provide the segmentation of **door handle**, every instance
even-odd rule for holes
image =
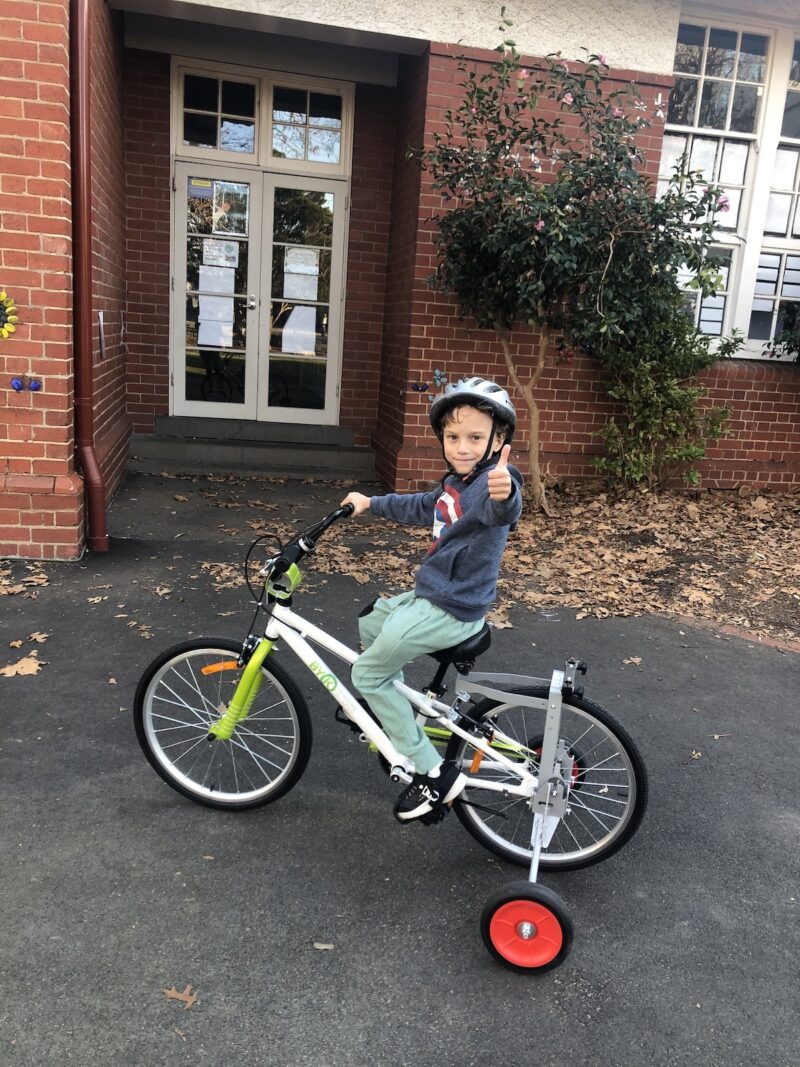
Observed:
[[[249,310],[253,310],[257,308],[257,303],[256,296],[251,293],[248,297],[248,301],[247,306]]]

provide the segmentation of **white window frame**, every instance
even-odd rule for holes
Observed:
[[[173,56],[171,80],[172,115],[172,153],[175,160],[233,163],[276,172],[311,176],[349,178],[352,168],[353,123],[355,87],[352,83],[269,70],[255,70],[249,67]],[[186,74],[245,82],[256,85],[256,132],[254,153],[240,153],[183,144],[183,79]],[[272,91],[275,86],[340,96],[342,103],[341,148],[339,162],[334,164],[276,157],[272,156]]]
[[[746,339],[736,358],[764,360],[789,359],[794,357],[770,357],[764,348],[764,342],[747,339],[759,260],[762,250],[800,255],[800,242],[787,238],[771,238],[764,234],[771,184],[772,170],[781,138],[780,133],[785,99],[796,38],[800,40],[800,21],[793,27],[740,19],[732,15],[723,16],[718,10],[698,6],[681,9],[680,22],[762,35],[768,38],[768,53],[764,84],[764,96],[755,133],[749,134],[690,126],[665,125],[665,133],[715,136],[748,141],[753,145],[740,208],[740,230],[743,241],[729,231],[719,230],[714,237],[714,244],[733,251],[728,290],[729,294],[722,329],[723,335],[728,335],[737,328]]]

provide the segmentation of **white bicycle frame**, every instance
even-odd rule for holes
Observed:
[[[358,657],[357,653],[281,604],[275,603],[264,636],[273,641],[283,641],[327,690],[332,694],[347,716],[376,747],[388,762],[394,779],[408,783],[412,780],[413,764],[409,759],[397,751],[387,736],[310,644],[309,640],[329,651],[352,667]],[[530,799],[537,792],[538,778],[491,746],[486,739],[467,732],[450,718],[451,707],[397,681],[396,688],[406,697],[422,719],[433,720],[484,754],[483,768],[501,768],[518,779],[518,784],[481,780],[481,789]],[[512,747],[517,743],[497,730],[493,736]],[[482,679],[493,677],[481,674]]]

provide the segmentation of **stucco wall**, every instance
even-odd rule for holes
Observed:
[[[391,40],[431,41],[491,49],[499,43],[498,29],[500,2],[476,3],[472,0],[441,0],[437,5],[425,0],[406,0],[401,4],[369,0],[294,0],[287,19],[287,6],[280,0],[159,0],[129,0],[111,0],[118,7],[222,25],[235,25],[289,35],[315,37],[313,27],[320,27],[320,38],[329,37],[321,28],[339,27],[343,43],[367,43],[359,37],[383,38],[382,47],[391,48]],[[675,39],[681,6],[679,0],[584,0],[579,4],[555,4],[550,0],[511,0],[507,6],[514,25],[514,38],[521,52],[535,56],[561,50],[566,58],[579,57],[581,47],[603,53],[612,67],[668,74],[672,69]]]

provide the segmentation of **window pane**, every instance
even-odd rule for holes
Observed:
[[[776,290],[778,272],[780,265],[780,256],[772,254],[762,254],[759,258],[759,263],[757,275],[756,291],[763,294],[774,294]]]
[[[800,40],[795,41],[792,64],[790,71],[790,82],[800,82]]]
[[[255,117],[255,86],[251,84],[223,81],[222,86],[222,112],[231,115],[246,117]]]
[[[184,107],[189,109],[216,112],[218,108],[218,81],[214,78],[209,78],[192,75],[186,75],[184,79]]]
[[[678,34],[675,61],[675,72],[700,73],[703,47],[705,36],[705,27],[688,24],[680,24]]]
[[[735,89],[731,115],[730,129],[739,132],[746,132],[750,133],[755,131],[758,112],[758,94],[760,90],[755,86],[747,86],[737,85]]]
[[[789,91],[786,98],[781,133],[782,136],[795,138],[800,138],[800,92],[794,91]]]
[[[217,148],[217,115],[200,115],[187,112],[184,115],[183,144],[209,148]]]
[[[269,406],[274,407],[295,407],[315,409],[323,409],[325,398],[326,364],[318,359],[291,357],[283,358],[272,355],[269,361]]]
[[[213,210],[213,183],[211,179],[190,177],[187,180],[187,232],[194,234],[211,234],[212,230]]]
[[[777,150],[772,180],[772,188],[790,190],[795,189],[795,177],[799,152],[786,147],[782,147]]]
[[[795,214],[792,229],[792,236],[796,237],[800,237],[800,196],[795,201]]]
[[[709,36],[709,43],[705,71],[706,75],[722,77],[729,79],[733,77],[736,49],[737,35],[735,31],[711,28]]]
[[[305,90],[275,87],[273,94],[273,119],[277,122],[305,123],[307,116],[307,95]]]
[[[220,268],[224,265],[225,270],[233,270],[233,292],[237,295],[246,295],[247,290],[248,242],[201,237],[189,237],[187,241],[187,276],[186,281],[187,291],[197,292],[200,288],[200,271],[202,267],[217,268],[211,272],[219,278]],[[212,291],[205,285],[205,291]],[[209,272],[203,272],[207,278]]]
[[[729,203],[729,208],[727,212],[718,213],[716,220],[716,224],[720,229],[733,230],[738,229],[739,214],[741,203],[741,190],[728,188],[723,187],[722,192],[728,197]]]
[[[709,138],[695,137],[692,147],[689,167],[693,170],[699,170],[703,172],[705,178],[709,181],[713,180],[717,150],[720,143],[717,138]]]
[[[339,163],[340,153],[341,134],[337,131],[310,128],[308,132],[308,159],[319,162],[332,163]]]
[[[772,312],[762,311],[756,311],[754,303],[754,309],[751,313],[750,322],[748,332],[748,338],[756,340],[769,340],[771,336]]]
[[[305,159],[305,142],[306,132],[305,127],[280,124],[276,123],[273,125],[272,152],[273,156],[291,159]]]
[[[308,271],[299,274],[297,266],[291,259],[292,252],[291,248],[275,244],[272,258],[272,297],[278,299],[299,299],[318,302],[328,303],[330,298],[331,253],[327,251],[318,251],[317,261],[318,265],[318,274]]]
[[[769,198],[767,214],[765,225],[765,232],[771,234],[785,235],[788,227],[789,214],[792,204],[792,197],[788,194],[771,193]]]
[[[687,137],[667,133],[663,139],[660,169],[661,173],[665,175],[671,175],[686,150],[687,141]]]
[[[694,120],[697,98],[698,83],[695,79],[677,78],[673,88],[670,93],[667,118],[667,122],[682,125],[694,125]]]
[[[782,301],[779,306],[776,322],[775,331],[776,337],[781,334],[784,330],[794,332],[798,323],[798,312],[800,312],[800,304],[793,302],[784,302]]]
[[[310,124],[320,126],[328,126],[334,128],[340,128],[342,123],[341,115],[342,109],[341,98],[337,96],[311,92],[310,97]]]
[[[765,36],[743,33],[737,76],[739,80],[763,83],[768,40]]]
[[[273,238],[275,242],[330,247],[332,243],[334,194],[293,189],[279,188],[275,190],[274,205]]]
[[[199,349],[190,347],[186,350],[186,369],[185,392],[186,400],[197,400],[213,403],[244,403],[245,373],[245,354],[217,349]]]
[[[272,319],[270,335],[270,350],[288,355],[314,356],[324,358],[327,354],[327,332],[328,310],[325,306],[310,306],[288,301],[272,301]],[[313,406],[297,402],[295,406]]]
[[[730,85],[722,82],[704,82],[698,124],[703,127],[708,127],[721,130],[725,129],[728,103],[730,95]]]
[[[744,184],[749,148],[748,144],[743,142],[727,141],[724,146],[719,179],[722,183]]]
[[[228,119],[223,119],[221,124],[220,137],[220,149],[233,152],[254,153],[255,127],[253,122],[244,122]]]

